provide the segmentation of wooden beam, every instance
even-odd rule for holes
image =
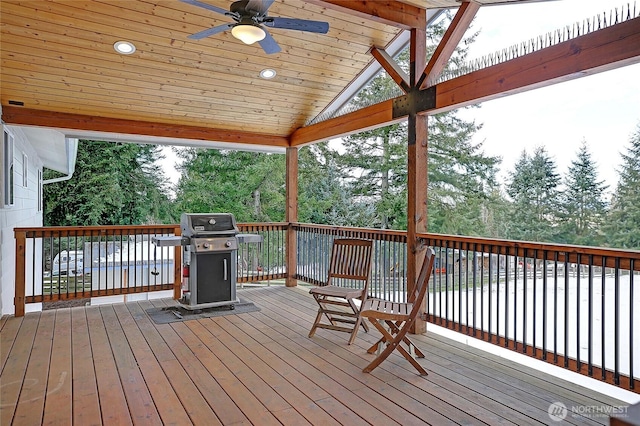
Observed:
[[[417,114],[415,102],[408,117],[407,203],[407,293],[409,302],[422,303],[421,313],[425,311],[425,301],[414,301],[417,279],[421,268],[424,248],[420,242],[417,234],[427,232],[427,152],[428,148],[427,139],[427,116]],[[426,58],[426,30],[413,29],[411,33],[410,46],[410,84],[413,88],[417,88],[417,81],[425,66]],[[410,332],[418,334],[426,332],[426,323],[420,314],[411,327]]]
[[[419,28],[426,29],[426,9],[420,8],[416,6],[392,0],[379,0],[375,1],[355,0],[306,0],[306,1],[323,7],[330,8],[355,16],[373,20],[382,23],[404,29]]]
[[[301,146],[347,135],[401,121],[407,117],[400,117],[394,120],[392,116],[393,114],[393,101],[389,100],[326,121],[311,125],[298,129],[292,133],[290,140],[291,146]]]
[[[295,147],[291,147],[286,149],[286,193],[285,220],[289,225],[286,232],[286,257],[287,277],[285,283],[287,287],[297,286],[297,246],[296,231],[291,224],[298,221],[298,155],[299,149]]]
[[[370,52],[379,63],[383,67],[387,73],[400,87],[405,93],[409,93],[410,89],[408,76],[389,54],[385,50],[373,47]]]
[[[461,76],[420,91],[417,95],[423,97],[431,96],[433,87],[436,91],[436,100],[435,107],[421,109],[422,114],[433,114],[483,102],[489,100],[546,86],[634,64],[640,63],[640,18],[636,18],[520,57],[506,62]],[[403,103],[413,93],[364,108],[349,114],[296,130],[291,137],[292,145],[303,145],[322,141],[396,123],[407,118],[408,114],[393,115],[393,104]]]
[[[159,123],[75,114],[32,109],[7,105],[2,106],[2,119],[6,124],[27,125],[89,131],[96,131],[138,135],[199,140],[217,142],[240,143],[254,145],[266,145],[286,148],[289,144],[286,137],[266,134],[193,126],[179,125],[167,123]]]
[[[418,87],[422,89],[432,85],[445,67],[465,33],[469,27],[479,8],[480,4],[473,1],[465,1],[460,6],[454,18],[447,29],[443,37],[429,61],[418,83]]]
[[[572,39],[500,64],[479,70],[436,85],[436,108],[428,113],[436,113],[457,108],[562,82],[633,64],[640,63],[640,17]]]

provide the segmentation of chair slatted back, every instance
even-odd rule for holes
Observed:
[[[417,312],[420,308],[421,302],[425,297],[429,282],[433,269],[435,257],[435,253],[433,249],[429,247],[426,251],[425,257],[420,271],[415,289],[413,293],[414,298],[409,300],[413,305],[410,317],[414,318],[417,316]]]
[[[337,285],[336,280],[341,279],[354,280],[368,282],[370,274],[373,244],[372,240],[346,239],[334,239],[332,252],[328,274],[327,285]]]

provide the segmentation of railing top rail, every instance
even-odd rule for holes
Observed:
[[[318,229],[336,233],[355,233],[363,235],[369,234],[370,235],[376,235],[397,238],[406,238],[406,231],[370,228],[358,227],[349,227],[303,223],[290,223],[296,229]]]
[[[28,237],[38,237],[42,238],[53,237],[78,237],[85,236],[106,235],[110,236],[138,234],[161,233],[172,233],[176,235],[180,235],[180,225],[159,225],[116,225],[94,226],[71,226],[49,227],[30,227],[14,228],[14,235],[24,234]]]
[[[51,231],[55,232],[82,231],[91,231],[114,230],[139,230],[160,229],[169,229],[173,230],[181,226],[178,224],[153,224],[151,225],[108,225],[86,226],[59,226],[37,227],[18,227],[14,228],[14,232]]]
[[[419,233],[418,237],[428,240],[438,240],[459,243],[463,245],[465,249],[469,248],[468,245],[477,245],[475,246],[490,245],[496,247],[512,249],[508,254],[516,254],[527,251],[527,257],[533,257],[533,252],[537,250],[539,258],[543,258],[543,252],[558,252],[566,254],[574,254],[589,255],[611,257],[620,257],[640,260],[640,250],[621,249],[583,246],[570,245],[554,243],[544,243],[521,241],[510,241],[487,238],[428,233]],[[500,252],[495,254],[507,254],[507,253]]]
[[[134,233],[138,232],[145,233],[151,232],[172,233],[180,234],[180,224],[152,224],[148,225],[107,225],[85,226],[58,226],[36,227],[18,227],[14,228],[14,233],[25,233],[31,236],[45,237],[52,236],[58,236],[61,234],[75,236],[90,235],[98,233],[102,233],[110,235],[117,235],[121,233]],[[239,223],[238,226],[252,228],[285,228],[290,225],[285,222],[274,223],[260,222],[254,223]]]
[[[238,227],[245,228],[256,228],[277,229],[284,229],[288,228],[289,224],[288,222],[244,222],[238,223]]]

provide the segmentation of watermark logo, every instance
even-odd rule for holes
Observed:
[[[549,406],[548,410],[548,414],[551,420],[559,422],[563,420],[567,417],[568,411],[566,405],[561,402],[554,402]]]
[[[607,418],[612,415],[625,416],[627,412],[627,406],[596,406],[582,405],[572,406],[569,408],[561,402],[553,402],[548,408],[548,414],[552,421],[560,422],[569,416],[574,417],[581,417],[593,419],[602,418]]]

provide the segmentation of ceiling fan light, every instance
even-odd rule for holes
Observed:
[[[249,45],[262,40],[266,37],[265,31],[261,28],[257,26],[253,25],[237,25],[232,28],[231,32],[234,37]]]

